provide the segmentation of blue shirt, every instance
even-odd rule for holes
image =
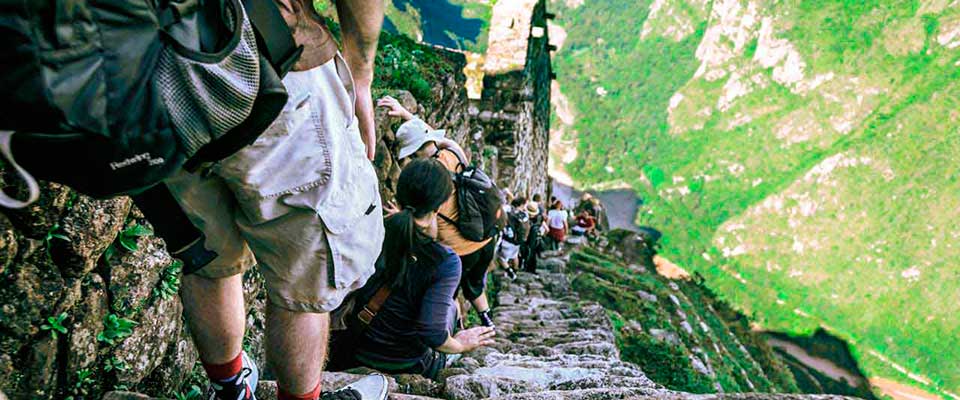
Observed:
[[[461,277],[461,259],[448,247],[434,242],[426,245],[421,251],[429,251],[435,255],[434,260],[440,260],[434,265],[423,265],[427,261],[418,261],[413,267],[424,272],[414,285],[395,288],[382,306],[377,315],[358,341],[356,352],[357,360],[369,366],[387,371],[408,368],[420,361],[429,349],[435,349],[443,344],[451,334],[456,316],[456,305],[454,296]],[[383,284],[382,277],[385,264],[381,258],[377,263],[377,272],[361,290],[360,304],[365,304]],[[419,260],[425,260],[432,257],[418,257]]]

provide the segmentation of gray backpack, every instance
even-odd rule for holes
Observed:
[[[268,0],[247,0],[246,9],[240,0],[41,0],[6,2],[0,7],[0,53],[7,57],[0,65],[0,110],[0,151],[8,164],[27,182],[30,194],[25,202],[0,194],[0,206],[23,207],[37,197],[36,178],[67,184],[80,192],[95,197],[142,193],[182,167],[195,169],[228,156],[256,139],[277,116],[288,98],[280,79],[301,54],[274,3]]]

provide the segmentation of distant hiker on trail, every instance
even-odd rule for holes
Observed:
[[[446,354],[459,354],[490,344],[495,333],[491,327],[476,327],[453,334],[457,315],[457,305],[454,297],[461,278],[461,261],[454,251],[436,240],[438,208],[453,194],[454,186],[447,168],[434,159],[427,158],[408,163],[399,177],[396,198],[401,211],[388,217],[385,222],[386,236],[375,274],[364,287],[351,296],[353,301],[333,314],[345,313],[348,329],[334,332],[331,342],[332,350],[328,368],[335,371],[364,366],[390,373],[410,373],[436,379],[446,360]]]
[[[526,200],[522,196],[514,199],[507,213],[507,222],[501,235],[501,243],[499,252],[498,261],[502,267],[506,270],[507,275],[511,280],[516,279],[516,271],[520,266],[520,250],[525,241],[528,236],[530,228],[530,221],[525,209]]]
[[[589,193],[586,192],[582,194],[580,201],[574,209],[574,214],[578,216],[584,211],[588,212],[594,219],[594,226],[596,230],[606,229],[608,223],[606,220],[606,214],[600,200]]]
[[[536,273],[537,263],[538,259],[543,247],[543,234],[547,230],[544,217],[540,212],[540,208],[538,204],[534,202],[528,202],[525,210],[528,216],[530,228],[525,242],[521,247],[521,260],[523,270],[530,273]]]
[[[457,175],[455,191],[439,209],[438,232],[438,240],[451,248],[460,256],[463,270],[460,286],[466,299],[471,302],[478,313],[481,323],[489,327],[494,326],[489,303],[485,292],[487,271],[493,266],[496,247],[496,241],[489,231],[482,232],[482,237],[475,237],[471,240],[465,237],[464,222],[471,222],[470,227],[476,227],[477,221],[465,221],[461,219],[461,198],[470,194],[457,180],[468,178],[461,175],[468,172],[477,177],[483,173],[472,169],[464,152],[457,143],[444,137],[445,130],[435,130],[402,106],[397,100],[388,96],[378,100],[378,105],[389,109],[388,114],[402,118],[406,121],[398,128],[396,136],[400,149],[397,157],[403,165],[415,159],[434,158],[438,160],[452,173]],[[498,192],[487,191],[491,197],[477,201],[475,197],[470,198],[484,219],[497,220],[503,215]]]
[[[545,216],[549,207],[548,205],[543,202],[543,197],[539,194],[534,194],[532,198],[532,201],[537,204],[540,211],[540,214]]]
[[[192,221],[207,235],[206,247],[219,255],[213,262],[183,277],[181,293],[185,317],[211,385],[204,399],[226,400],[253,399],[259,375],[257,366],[242,350],[246,319],[242,280],[244,271],[256,264],[261,268],[267,292],[266,327],[267,360],[278,381],[279,399],[385,399],[387,379],[376,374],[335,393],[321,392],[321,373],[327,351],[328,313],[337,307],[349,293],[363,286],[374,271],[374,263],[381,247],[384,232],[376,174],[370,161],[375,150],[373,105],[370,93],[376,48],[383,17],[383,5],[379,2],[340,0],[336,4],[343,35],[343,54],[309,0],[276,0],[265,4],[277,6],[304,52],[283,81],[289,95],[283,114],[252,144],[198,174],[181,171],[166,182]]]
[[[515,198],[512,192],[508,189],[504,189],[500,192],[502,192],[503,199],[503,203],[502,208],[505,214],[510,212],[512,209],[512,204]]]
[[[551,240],[551,250],[560,250],[565,240],[568,227],[568,214],[563,208],[562,202],[558,200],[553,202],[550,210],[547,214],[547,222],[549,230],[548,236]]]
[[[510,227],[510,222],[509,218],[513,208],[512,204],[514,200],[513,194],[507,189],[500,190],[502,197],[503,223],[504,227],[497,239],[497,243],[495,253],[497,255],[495,261],[505,272],[508,278],[512,280],[516,280],[516,271],[517,263],[511,265],[510,260],[516,258],[517,254],[513,254],[509,257],[504,258],[504,251],[503,247],[504,237]],[[512,250],[507,250],[507,256],[511,255]],[[514,244],[511,243],[506,246],[510,247]]]
[[[596,228],[596,218],[590,214],[587,210],[582,210],[576,218],[576,225],[572,229],[573,233],[579,236],[584,236],[590,239],[595,239],[598,234]]]

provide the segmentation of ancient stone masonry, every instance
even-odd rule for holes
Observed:
[[[545,0],[534,1],[526,0],[518,3],[536,3],[531,5],[521,4],[517,7],[520,16],[509,16],[509,22],[499,29],[491,28],[491,41],[485,68],[482,97],[471,102],[470,112],[483,129],[483,142],[491,147],[483,155],[490,165],[495,167],[500,186],[522,194],[546,193],[549,179],[547,175],[550,107],[550,85],[552,74],[550,52],[553,48],[549,43],[546,24],[547,19],[553,17],[547,12]],[[522,64],[516,60],[516,52],[526,55]],[[497,25],[498,12],[495,8],[493,25]],[[507,7],[504,3],[498,3],[496,7]]]
[[[836,396],[813,396],[778,394],[756,394],[698,395],[670,390],[650,380],[637,365],[622,361],[615,340],[614,328],[606,310],[598,303],[581,300],[571,287],[566,257],[556,253],[543,262],[539,274],[521,273],[516,282],[501,280],[495,311],[498,334],[494,345],[462,356],[443,372],[438,383],[418,376],[400,375],[391,378],[391,400],[424,400],[429,397],[456,400],[500,399],[505,400],[598,400],[631,398],[642,399],[679,399],[704,400],[721,399],[817,400],[844,399]],[[344,373],[325,373],[323,386],[327,389],[339,388],[361,376]],[[263,380],[258,388],[257,397],[263,399],[275,399],[276,383]],[[118,392],[106,394],[105,400],[150,400],[145,396]],[[350,372],[366,373],[371,371],[361,369]]]

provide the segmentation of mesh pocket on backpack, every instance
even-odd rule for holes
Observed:
[[[199,51],[169,36],[168,44],[161,53],[156,75],[157,83],[173,124],[189,157],[204,145],[222,136],[249,117],[259,90],[260,78],[260,62],[253,28],[242,6],[235,0],[225,0],[225,22],[232,35],[223,48],[213,53]]]

